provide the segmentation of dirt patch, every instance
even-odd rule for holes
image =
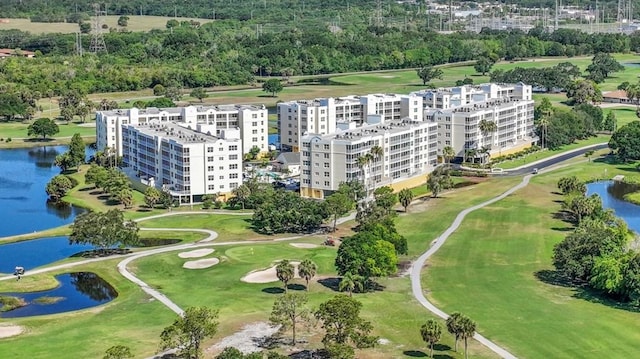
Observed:
[[[241,279],[243,282],[250,283],[269,283],[278,281],[276,270],[276,265],[271,267],[263,270],[253,271],[249,273]],[[294,267],[294,278],[300,278],[298,271],[298,266],[301,262],[290,262]]]
[[[20,334],[24,332],[24,328],[22,326],[14,325],[0,325],[0,338],[3,338],[15,336]]]
[[[233,347],[239,350],[245,354],[262,351],[261,343],[265,342],[279,331],[279,326],[272,326],[265,322],[259,322],[246,325],[239,331],[230,336],[224,338],[218,343],[212,346],[205,351],[209,352],[220,351],[227,347]]]
[[[214,249],[206,248],[204,249],[199,249],[186,252],[182,252],[177,255],[181,258],[196,258],[205,256],[210,254],[214,252]]]
[[[219,263],[219,259],[217,258],[209,258],[207,259],[203,259],[192,261],[188,261],[183,264],[183,268],[190,269],[201,269],[208,268],[215,265]]]
[[[308,249],[320,247],[316,244],[308,243],[290,243],[291,246],[298,248]]]

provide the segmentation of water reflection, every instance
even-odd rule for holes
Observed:
[[[48,204],[45,189],[47,183],[51,178],[59,173],[59,168],[54,165],[55,157],[67,150],[67,146],[43,146],[35,148],[9,149],[0,149],[0,219],[0,237],[33,232],[71,223],[76,215],[85,211],[76,207],[59,207]],[[92,155],[95,151],[87,148],[87,154]]]
[[[640,206],[623,200],[624,195],[634,191],[638,187],[617,181],[604,181],[587,184],[587,188],[588,196],[595,192],[601,197],[604,207],[612,209],[618,217],[622,218],[628,224],[629,228],[638,233],[640,233]]]
[[[61,284],[52,290],[27,293],[4,293],[0,295],[22,298],[27,304],[24,306],[13,310],[1,313],[0,317],[7,318],[11,318],[53,314],[66,312],[89,308],[106,303],[116,298],[118,294],[112,286],[96,274],[89,272],[78,272],[59,275],[55,277]],[[47,300],[50,298],[56,298],[56,300]]]
[[[52,263],[69,257],[77,253],[94,249],[96,247],[89,245],[80,245],[78,244],[70,245],[67,237],[52,237],[12,243],[0,245],[0,273],[13,273],[15,266],[22,266],[28,271],[38,267]]]

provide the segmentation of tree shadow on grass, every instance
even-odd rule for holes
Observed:
[[[434,350],[441,351],[447,351],[453,349],[448,345],[440,343],[438,343],[434,345]]]
[[[575,230],[575,228],[573,227],[552,227],[551,229],[555,231],[564,232],[571,232]]]
[[[329,277],[331,278],[327,278],[319,279],[317,282],[325,287],[334,291],[337,292],[339,291],[339,284],[341,279],[338,277]]]
[[[640,308],[627,303],[620,302],[612,298],[608,297],[602,293],[588,287],[585,282],[581,282],[573,281],[555,270],[542,270],[535,273],[536,278],[543,282],[551,285],[569,288],[573,289],[572,298],[585,300],[594,303],[605,305],[612,308],[634,312],[640,312]]]
[[[269,288],[264,288],[263,287],[262,292],[269,294],[281,294],[285,292],[283,288],[277,287],[267,287]]]
[[[306,290],[306,287],[304,285],[300,284],[288,284],[287,287],[288,290],[298,291],[302,291]]]
[[[419,357],[417,358],[424,357],[428,357],[428,354],[424,353],[423,351],[415,350],[405,350],[407,351],[403,351],[403,353],[405,356],[414,357]]]

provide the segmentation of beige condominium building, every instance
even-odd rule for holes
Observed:
[[[531,86],[520,84],[511,85],[493,84],[479,85],[420,92],[428,106],[424,112],[425,120],[438,122],[438,144],[439,154],[442,155],[442,149],[447,146],[452,147],[456,157],[463,157],[472,151],[478,156],[483,151],[487,151],[489,156],[499,156],[519,151],[536,143],[538,139],[535,134],[533,117],[534,105]],[[495,124],[495,131],[483,131],[483,122],[491,122]]]
[[[369,190],[384,186],[390,186],[397,190],[407,187],[413,187],[425,182],[425,177],[437,164],[437,123],[428,121],[415,120],[407,117],[385,121],[378,117],[369,117],[369,122],[359,127],[345,126],[332,134],[309,134],[302,136],[300,189],[302,197],[324,198],[338,189],[340,183],[356,180],[362,181]],[[358,164],[358,158],[365,156],[376,146],[382,148],[381,155],[373,157],[370,163],[363,165]]]
[[[167,121],[162,123],[128,124],[121,126],[121,143],[124,172],[144,185],[158,188],[169,192],[184,203],[193,202],[195,196],[197,201],[205,194],[219,194],[227,198],[233,189],[242,184],[242,155],[240,134],[238,129],[229,129],[221,130],[218,135],[207,134],[190,129],[183,123],[179,124]]]
[[[278,103],[277,107],[278,123],[282,150],[296,152],[300,150],[301,139],[307,132],[320,135],[333,133],[341,127],[355,125],[359,126],[367,122],[370,116],[380,117],[383,121],[398,120],[402,118],[409,118],[413,120],[421,121],[423,114],[422,96],[414,95],[378,94],[368,94],[370,95],[290,101]]]
[[[116,150],[119,155],[123,156],[122,129],[123,125],[142,125],[174,123],[201,133],[215,136],[219,136],[222,131],[234,129],[238,129],[242,143],[240,148],[243,153],[248,153],[255,146],[263,152],[268,152],[268,110],[263,106],[241,105],[221,105],[217,106],[194,106],[167,108],[125,109],[119,109],[107,111],[97,111],[96,116],[96,125],[97,147],[99,151],[108,147]]]

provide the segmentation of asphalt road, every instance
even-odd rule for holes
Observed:
[[[582,155],[588,151],[593,150],[599,150],[608,148],[608,143],[603,143],[587,147],[585,147],[572,151],[565,153],[540,161],[518,168],[509,170],[505,170],[501,173],[493,173],[493,175],[514,176],[519,176],[529,174],[533,172],[534,168],[542,169],[548,167],[553,166],[559,163],[578,156]]]

